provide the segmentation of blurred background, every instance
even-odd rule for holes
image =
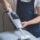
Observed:
[[[5,31],[7,31],[14,30],[14,26],[13,25],[10,21],[7,14],[5,14],[4,17],[4,23]],[[0,32],[3,32],[3,25],[2,16],[5,10],[4,11],[3,6],[0,2]],[[14,9],[15,5],[15,3],[14,5],[13,0],[7,0],[11,5],[14,11],[16,11],[15,7]]]

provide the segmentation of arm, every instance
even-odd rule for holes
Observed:
[[[0,0],[0,3],[2,3],[3,7],[7,12],[8,8],[11,8],[12,9],[10,4],[5,0]]]
[[[4,0],[0,0],[0,4],[1,2],[3,5],[8,1]]]
[[[4,2],[6,0],[0,0],[0,3]]]
[[[40,21],[40,0],[37,0],[37,7],[36,8],[38,13],[38,17],[35,18],[29,21],[28,22],[29,25],[39,23]]]
[[[29,21],[26,21],[22,22],[22,24],[23,28],[29,25],[35,24],[40,22],[40,7],[37,7],[38,15],[39,16]]]
[[[40,21],[40,7],[37,7],[38,17],[35,18],[29,21],[28,22],[29,26],[31,24],[39,23]]]
[[[38,23],[40,22],[40,0],[37,6],[38,17],[35,18],[29,21],[26,21],[22,22],[23,29],[25,26],[26,26]]]

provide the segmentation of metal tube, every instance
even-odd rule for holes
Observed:
[[[25,37],[25,35],[21,28],[19,29],[23,36]]]

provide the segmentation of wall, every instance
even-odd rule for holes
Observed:
[[[7,14],[5,14],[4,17],[5,28],[5,32],[6,31],[14,30],[14,27],[10,21]],[[2,4],[0,4],[0,32],[3,32],[3,24],[2,17],[3,13],[5,10],[3,8]],[[11,5],[13,9],[13,0],[7,0]]]

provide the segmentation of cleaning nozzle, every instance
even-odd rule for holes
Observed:
[[[19,29],[22,34],[21,38],[19,39],[24,40],[29,40],[30,39],[30,35],[25,35],[22,29],[21,28]]]

